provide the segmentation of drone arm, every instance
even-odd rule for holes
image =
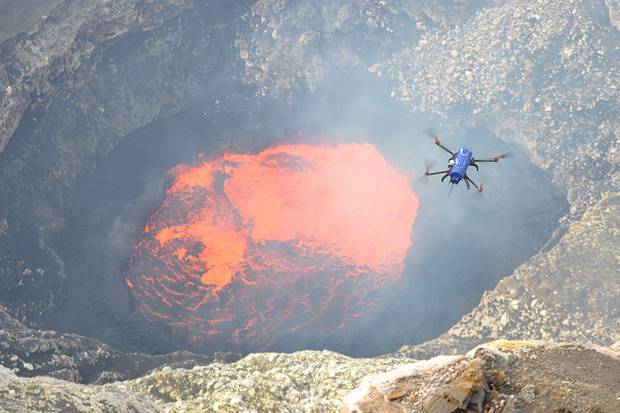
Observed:
[[[434,142],[435,144],[445,151],[449,153],[453,156],[455,155],[455,153],[442,144],[440,140],[436,137],[435,136]]]
[[[500,159],[500,157],[494,157],[496,158],[486,159],[475,159],[475,163],[484,162],[498,162]]]
[[[444,174],[449,173],[449,170],[447,170],[443,171],[433,172],[425,171],[425,176],[429,176],[433,175]]]
[[[482,185],[478,185],[466,175],[464,177],[466,184],[470,183],[475,187],[478,192],[482,192],[483,191],[483,187]],[[468,188],[469,190],[469,186],[468,184]]]

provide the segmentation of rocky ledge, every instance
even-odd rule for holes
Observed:
[[[303,351],[290,354],[278,353],[253,353],[233,364],[214,363],[206,366],[197,366],[192,369],[175,369],[164,367],[138,379],[109,385],[114,388],[143,395],[169,412],[338,412],[343,397],[357,386],[366,375],[384,372],[396,367],[404,361],[396,358],[377,358],[357,359],[327,351]]]
[[[352,413],[388,412],[393,413],[419,412],[440,413],[465,412],[616,412],[620,410],[620,354],[603,347],[569,344],[554,344],[547,342],[525,342],[500,340],[476,348],[463,356],[439,356],[427,361],[406,364],[387,373],[366,378],[360,386],[346,397],[343,404],[343,412]]]
[[[189,367],[199,364],[207,364],[215,360],[222,362],[235,360],[237,356],[230,354],[218,353],[214,356],[200,355],[184,351],[158,355],[121,352],[97,340],[73,334],[64,334],[57,332],[30,329],[12,317],[0,306],[0,366],[8,371],[3,373],[3,380],[12,381],[16,380],[15,374],[26,377],[47,376],[75,383],[94,383],[99,384],[134,378],[163,365],[175,367]],[[39,383],[32,386],[56,386],[57,382],[44,380],[40,382],[17,381],[20,383]]]
[[[155,405],[143,397],[112,389],[105,389],[98,386],[89,386],[76,384],[48,377],[26,378],[18,377],[8,369],[0,366],[0,410],[8,412],[143,412],[156,412],[160,411]]]
[[[611,349],[593,345],[499,340],[477,347],[463,355],[439,356],[422,362],[411,359],[383,358],[356,359],[326,351],[305,351],[289,354],[268,353],[252,354],[233,364],[214,363],[189,369],[166,366],[137,379],[103,385],[81,385],[47,377],[19,378],[5,368],[0,368],[0,410],[4,411],[91,412],[159,411],[172,412],[317,412],[367,413],[372,412],[399,413],[418,412],[441,413],[464,412],[567,412],[610,413],[620,411],[620,353]]]

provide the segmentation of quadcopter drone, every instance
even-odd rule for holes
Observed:
[[[443,171],[434,172],[430,172],[427,165],[424,175],[427,176],[443,174],[441,180],[442,182],[449,177],[451,186],[450,193],[454,185],[458,185],[459,182],[464,181],[468,190],[470,189],[470,184],[474,186],[478,192],[482,192],[484,188],[482,184],[478,185],[467,175],[467,170],[469,166],[473,166],[479,172],[478,163],[491,162],[497,162],[501,159],[509,157],[512,153],[507,153],[488,159],[475,159],[471,150],[467,147],[463,147],[456,153],[444,146],[434,132],[430,131],[427,133],[433,138],[436,145],[451,155],[448,162],[448,169]]]

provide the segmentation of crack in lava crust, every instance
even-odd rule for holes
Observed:
[[[133,251],[125,282],[134,295],[139,312],[148,319],[166,321],[176,333],[195,343],[206,343],[224,346],[232,344],[261,349],[302,330],[314,338],[324,338],[363,314],[380,300],[382,289],[393,285],[401,277],[419,202],[405,177],[389,165],[373,145],[365,143],[330,146],[284,145],[268,148],[257,154],[227,154],[217,159],[199,161],[193,165],[180,165],[171,170],[173,179],[160,209],[152,215]]]

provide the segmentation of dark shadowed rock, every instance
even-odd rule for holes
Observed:
[[[161,355],[150,355],[138,353],[122,353],[99,341],[77,335],[29,329],[11,316],[0,306],[0,364],[20,376],[30,377],[43,375],[78,383],[95,383],[99,384],[134,378],[162,365],[190,368],[196,365],[208,364],[214,361],[226,362],[236,360],[236,355],[219,353],[213,357],[185,352],[178,352]]]
[[[549,250],[541,253],[518,268],[513,275],[502,280],[494,290],[485,294],[479,306],[463,318],[446,333],[434,340],[415,346],[405,346],[400,350],[401,354],[414,358],[427,357],[437,354],[456,353],[486,341],[500,338],[592,342],[610,346],[617,341],[620,328],[620,281],[617,257],[620,243],[620,195],[607,195],[587,210],[582,219],[569,225],[566,233],[558,243]]]

